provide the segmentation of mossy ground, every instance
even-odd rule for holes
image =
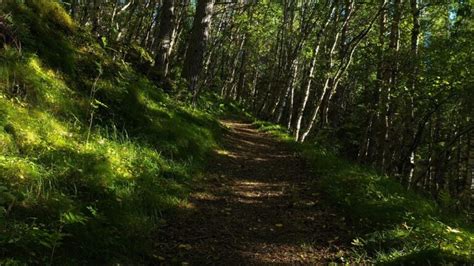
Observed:
[[[21,51],[12,45],[0,49],[0,263],[65,263],[70,264],[145,261],[152,255],[151,242],[154,237],[153,232],[164,223],[166,214],[186,205],[186,198],[195,174],[205,162],[206,155],[217,143],[221,129],[215,118],[218,110],[195,108],[170,98],[145,77],[134,70],[132,65],[122,61],[114,61],[100,45],[78,27],[55,1],[8,1],[5,11],[22,44]]]

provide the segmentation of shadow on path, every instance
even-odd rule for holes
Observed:
[[[192,194],[188,211],[179,215],[166,227],[160,230],[157,248],[164,263],[177,263],[186,262],[194,265],[211,264],[251,265],[272,264],[309,264],[339,261],[344,254],[344,244],[349,241],[343,219],[319,203],[321,195],[314,190],[314,179],[305,166],[304,161],[285,144],[264,133],[259,132],[250,124],[232,121],[223,121],[231,130],[225,137],[224,150],[218,150],[213,154],[205,176],[206,184],[200,191]]]

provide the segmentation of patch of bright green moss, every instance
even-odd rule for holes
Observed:
[[[90,38],[81,33],[56,1],[9,1],[8,7],[25,49],[21,53],[12,48],[0,50],[0,263],[55,264],[75,264],[117,262],[137,262],[151,256],[152,232],[164,224],[164,214],[186,207],[186,198],[195,173],[202,166],[207,154],[216,144],[220,128],[213,114],[181,104],[162,93],[154,84],[138,73],[129,64],[114,61]]]

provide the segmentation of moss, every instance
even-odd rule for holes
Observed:
[[[139,261],[151,255],[152,240],[148,236],[162,224],[164,213],[177,211],[184,203],[195,173],[202,165],[208,152],[216,145],[220,128],[212,113],[189,107],[170,98],[127,63],[116,62],[89,36],[78,29],[56,1],[12,1],[7,2],[24,47],[22,53],[10,47],[0,50],[0,220],[0,264],[8,262],[35,264],[49,264],[51,252],[55,249],[54,263],[76,264]]]
[[[73,47],[72,40],[68,36],[74,33],[76,27],[73,21],[56,0],[28,0],[23,2],[12,0],[7,0],[5,11],[11,14],[15,28],[18,33],[19,40],[25,48],[37,54],[50,66],[59,69],[68,73],[72,73],[74,69],[75,51]]]
[[[74,32],[76,28],[76,24],[69,15],[56,0],[26,0],[25,5],[30,8],[41,18],[46,19],[52,23],[60,29],[68,33]]]

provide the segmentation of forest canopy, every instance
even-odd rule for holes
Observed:
[[[141,47],[152,54],[148,59],[154,66],[147,70],[151,78],[161,83],[164,90],[173,91],[172,83],[184,79],[192,96],[210,92],[238,102],[258,117],[286,126],[297,141],[318,140],[329,141],[334,148],[348,157],[395,176],[408,187],[415,187],[435,195],[444,192],[454,197],[470,202],[472,181],[473,110],[472,103],[472,46],[471,42],[473,26],[471,1],[454,1],[387,0],[363,2],[349,1],[147,1],[143,4],[133,1],[63,1],[74,19],[87,26],[111,50],[118,46]],[[140,50],[131,55],[129,49],[128,56],[140,56]]]

